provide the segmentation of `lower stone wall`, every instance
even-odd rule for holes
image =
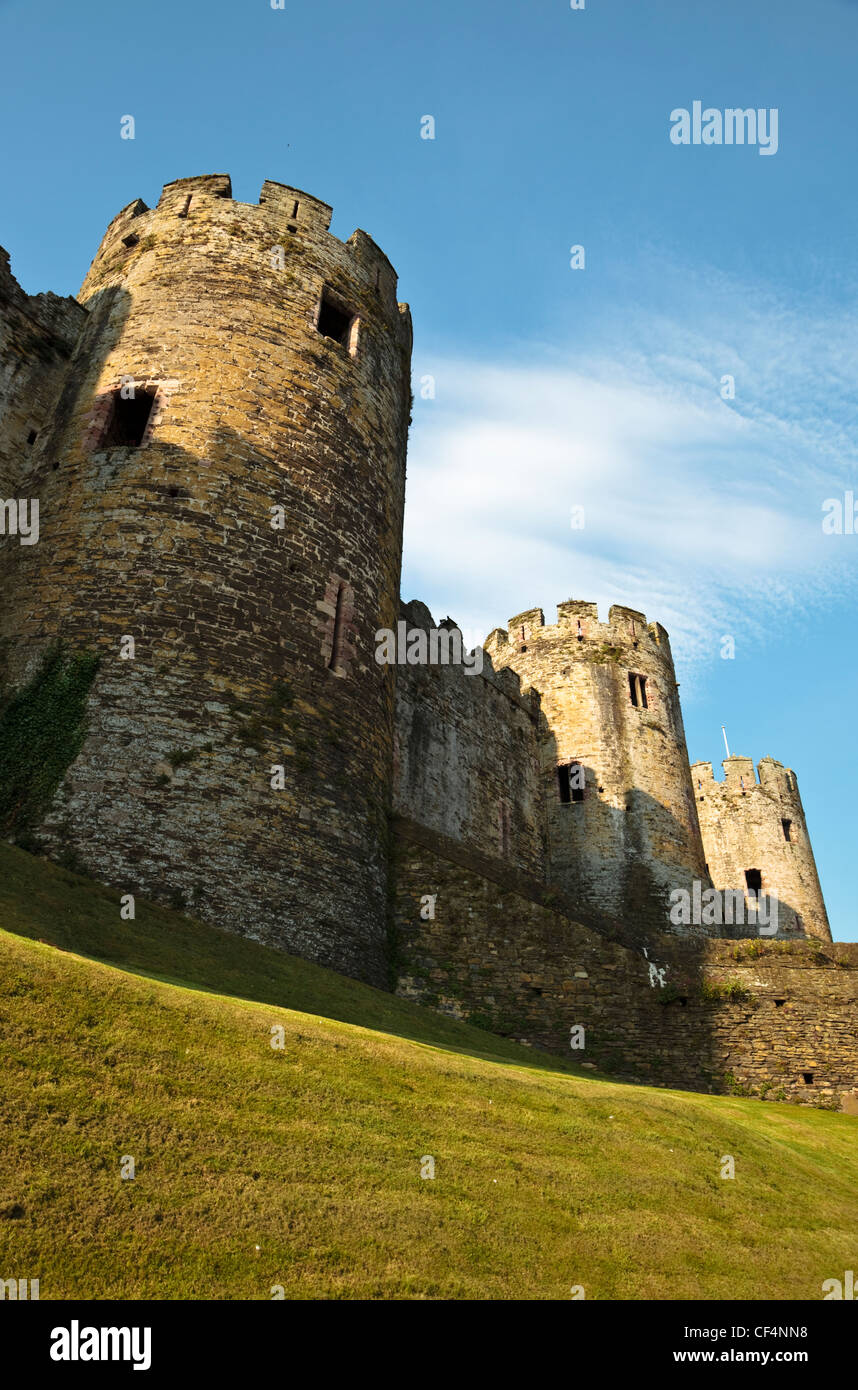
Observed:
[[[400,821],[397,826],[393,899],[397,992],[442,1012],[567,1057],[620,1078],[685,1089],[754,1095],[858,1112],[858,945],[758,938],[741,941],[684,939],[659,935],[638,951],[608,940],[546,904],[544,889],[481,858],[477,863],[424,830]],[[573,1029],[583,1029],[584,1049],[572,1048]]]

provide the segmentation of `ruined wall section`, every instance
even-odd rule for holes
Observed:
[[[509,668],[496,673],[489,658],[484,656],[481,671],[468,672],[463,664],[405,664],[397,666],[394,807],[397,813],[483,855],[495,858],[540,880],[544,877],[547,856],[538,726],[539,698],[535,691],[523,689],[516,673]],[[416,602],[403,606],[402,615],[409,631],[418,627],[427,632],[436,626],[426,606]]]
[[[411,341],[408,307],[397,303],[395,271],[373,240],[358,230],[344,243],[329,233],[331,208],[302,191],[267,181],[257,206],[235,202],[227,175],[213,175],[168,183],[153,210],[137,199],[112,221],[80,291],[88,318],[54,419],[53,466],[41,474],[42,540],[25,555],[26,578],[12,612],[3,612],[11,682],[28,678],[54,635],[73,648],[95,648],[102,658],[89,704],[90,735],[34,839],[52,854],[64,852],[101,880],[191,906],[199,917],[380,984],[386,983],[387,826],[393,763],[393,674],[375,665],[373,633],[395,621],[398,603]],[[144,438],[137,448],[106,444],[115,394],[125,377],[154,400]],[[120,660],[122,637],[135,639],[135,658]],[[286,767],[283,790],[271,787],[272,768]],[[283,529],[272,529],[274,507],[282,508]],[[335,337],[320,332],[323,311]]]
[[[715,887],[741,889],[748,896],[747,872],[755,870],[761,874],[761,891],[778,899],[778,935],[805,934],[831,942],[831,932],[795,773],[771,757],[759,761],[759,781],[752,759],[732,755],[723,761],[724,779],[715,780],[711,762],[694,763],[691,772],[707,863]]]
[[[605,940],[599,932],[535,901],[525,888],[495,876],[490,867],[459,853],[454,860],[445,844],[400,826],[394,911],[397,929],[398,993],[444,1013],[618,1077],[659,1085],[788,1101],[858,1112],[858,944],[757,940],[735,942],[668,935],[653,937],[645,950]],[[421,898],[432,883],[434,916],[421,916]],[[583,1048],[572,1049],[572,1028],[583,1028]]]
[[[690,891],[695,879],[709,886],[691,784],[683,724],[668,634],[659,624],[647,624],[644,614],[621,606],[611,607],[607,624],[599,621],[596,605],[572,600],[558,605],[558,624],[546,627],[541,609],[525,611],[491,634],[484,645],[498,668],[510,667],[540,692],[542,713],[542,786],[550,837],[549,877],[585,921],[601,922],[622,939],[642,942],[650,932],[668,929],[669,893],[681,887]],[[558,770],[576,764],[584,777],[583,798],[564,801]]]
[[[17,497],[28,485],[30,476],[43,450],[45,432],[67,373],[69,362],[86,320],[86,311],[75,300],[48,293],[28,296],[11,273],[8,253],[0,247],[0,498]]]

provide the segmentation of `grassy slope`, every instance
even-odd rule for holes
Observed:
[[[0,845],[0,997],[4,1058],[0,1088],[4,1149],[0,1181],[0,1277],[41,1277],[41,1297],[269,1298],[272,1284],[283,1284],[287,1297],[567,1298],[573,1284],[583,1284],[588,1298],[819,1298],[821,1282],[854,1267],[858,1198],[858,1126],[852,1117],[756,1101],[699,1096],[603,1081],[307,964],[140,904],[136,923],[119,922],[117,894]],[[127,1153],[136,1159],[136,1180],[121,1182],[118,1162]],[[718,1177],[723,1154],[736,1158],[736,1181]],[[285,1050],[270,1048],[270,1024],[283,1023]],[[421,1180],[419,1159],[434,1155],[436,1179]]]

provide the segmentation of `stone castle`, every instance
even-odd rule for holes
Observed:
[[[390,261],[362,230],[343,243],[329,232],[331,208],[302,191],[266,181],[257,205],[234,202],[227,175],[167,183],[155,209],[136,199],[111,222],[76,300],[22,292],[0,251],[0,507],[0,835],[129,892],[168,900],[197,917],[532,1044],[568,1053],[573,1033],[584,1064],[662,1084],[766,1094],[852,1109],[858,1095],[858,947],[833,943],[794,772],[771,759],[727,758],[723,782],[708,763],[689,764],[668,633],[633,609],[564,601],[552,626],[532,608],[488,636],[481,671],[453,662],[378,661],[379,630],[457,635],[454,624],[399,598],[412,328]],[[728,899],[746,912],[678,922],[671,906],[682,891],[692,903]],[[763,932],[762,904],[777,900],[777,932]]]

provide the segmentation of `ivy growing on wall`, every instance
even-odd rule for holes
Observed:
[[[17,837],[31,829],[45,814],[67,770],[81,749],[86,733],[85,713],[87,700],[98,664],[98,656],[88,652],[68,652],[58,640],[48,649],[36,673],[27,685],[0,704],[0,835]]]

